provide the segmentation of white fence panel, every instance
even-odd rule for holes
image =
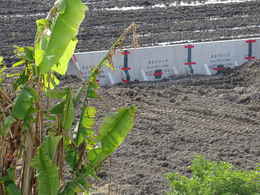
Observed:
[[[242,41],[214,42],[207,43],[201,44],[194,44],[194,46],[193,57],[197,64],[195,65],[194,66],[194,74],[214,74],[218,71],[224,68],[228,67],[232,68],[241,64],[247,61],[245,58],[247,57],[248,53],[248,45],[245,41],[241,40]]]
[[[232,68],[240,65],[249,60],[260,59],[260,38],[255,39],[250,39],[208,42],[189,44],[182,44],[170,46],[151,47],[132,49],[121,51],[117,51],[113,59],[116,70],[112,71],[108,68],[104,68],[102,73],[98,79],[101,85],[112,85],[122,82],[137,81],[152,81],[161,80],[167,78],[173,78],[179,75],[195,74],[200,75],[212,75],[217,73],[228,67]],[[92,52],[76,53],[72,64],[67,73],[77,75],[77,66],[84,79],[86,79],[92,67],[98,64],[107,51],[100,51],[96,52]]]
[[[173,47],[167,46],[169,47],[155,47],[134,49],[130,50],[129,61],[129,66],[131,66],[131,80],[146,81],[150,81],[159,80],[173,76],[175,74],[174,69],[174,62]]]
[[[88,52],[76,53],[74,57],[74,68],[70,68],[70,70],[69,74],[79,75],[76,70],[75,65],[77,62],[79,69],[80,75],[84,80],[87,79],[92,68],[100,62],[102,58],[106,55],[107,51],[99,51],[97,52]],[[111,71],[110,69],[105,67],[103,68],[101,73],[98,78],[97,78],[100,83],[102,86],[107,85],[112,85],[118,83],[120,83],[122,79],[122,75],[119,70],[120,63],[122,60],[122,56],[118,55],[113,56],[113,62],[115,65],[116,70],[115,71]],[[72,66],[72,65],[73,64],[69,65]]]

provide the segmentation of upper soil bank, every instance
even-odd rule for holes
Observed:
[[[179,41],[198,41],[228,39],[250,37],[259,35],[260,15],[260,1],[255,1],[240,3],[218,4],[213,4],[201,6],[175,6],[163,8],[158,7],[152,8],[151,6],[158,4],[168,4],[174,2],[159,0],[155,1],[139,0],[128,1],[124,0],[123,1],[111,0],[107,1],[89,0],[87,3],[90,9],[86,19],[82,25],[79,36],[78,51],[85,51],[101,50],[109,48],[112,43],[127,26],[133,22],[135,22],[140,25],[139,29],[140,41],[143,46],[157,45],[163,42],[169,43]],[[17,45],[24,46],[33,44],[35,29],[35,20],[39,18],[45,17],[47,12],[53,3],[53,0],[44,0],[39,2],[38,0],[19,0],[5,1],[1,0],[0,3],[0,55],[8,56],[12,55],[13,45]],[[128,7],[131,6],[141,6],[144,8],[139,10],[117,11],[106,10],[109,8],[116,7]]]

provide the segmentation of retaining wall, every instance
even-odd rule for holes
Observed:
[[[112,71],[108,68],[104,68],[102,73],[98,79],[99,79],[101,85],[111,85],[123,82],[127,83],[133,81],[154,81],[184,75],[213,75],[222,71],[227,67],[232,68],[240,65],[248,61],[260,58],[260,38],[250,39],[251,40],[246,39],[198,43],[186,44],[181,44],[169,46],[149,47],[117,51],[113,59],[116,70]],[[76,53],[71,61],[68,74],[73,75],[77,75],[85,79],[86,79],[91,68],[100,62],[100,61],[107,51],[98,51],[96,52],[88,52]]]

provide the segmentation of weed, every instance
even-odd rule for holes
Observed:
[[[231,164],[224,162],[217,162],[209,161],[205,159],[201,156],[197,156],[193,161],[191,166],[192,176],[191,178],[186,177],[176,173],[170,173],[166,176],[170,184],[170,192],[167,194],[176,195],[260,195],[260,183],[256,181],[260,177],[260,173],[256,171],[247,171],[235,169]]]

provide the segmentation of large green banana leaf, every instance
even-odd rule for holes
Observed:
[[[53,161],[56,150],[61,137],[59,136],[54,137],[48,136],[43,143],[39,148],[36,155],[35,156],[32,161],[32,166],[37,170],[38,174],[38,194],[41,195],[56,195],[58,194],[59,182],[58,172],[58,168]]]
[[[93,168],[94,168],[100,165],[100,163],[113,153],[120,145],[125,139],[127,136],[130,130],[133,128],[136,110],[137,109],[133,106],[129,107],[120,109],[118,112],[111,116],[106,118],[104,122],[101,126],[99,131],[99,135],[97,139],[100,143],[100,147],[95,148],[89,151],[88,154],[89,165]]]
[[[46,73],[52,70],[64,75],[67,69],[68,63],[72,56],[74,52],[77,42],[76,38],[80,25],[84,18],[87,7],[79,0],[58,0],[55,5],[50,12],[48,20],[39,20],[37,23],[37,34],[35,44],[35,61],[37,66],[39,66],[41,73]]]

